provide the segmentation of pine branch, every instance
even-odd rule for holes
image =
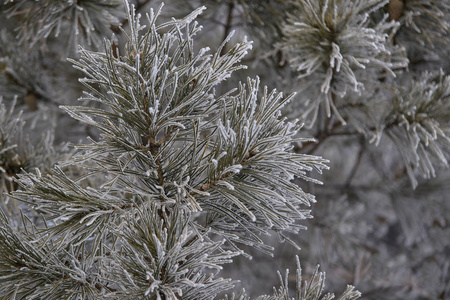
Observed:
[[[289,15],[288,20],[283,29],[283,39],[279,45],[288,53],[291,67],[299,73],[298,79],[308,78],[309,84],[317,96],[313,102],[307,101],[308,106],[304,111],[302,118],[309,118],[311,127],[315,122],[320,104],[324,102],[328,119],[331,115],[331,111],[345,124],[337,109],[337,100],[343,101],[345,96],[352,91],[359,92],[374,79],[376,73],[383,70],[395,77],[394,68],[406,66],[406,60],[400,60],[395,64],[393,58],[396,51],[389,43],[389,32],[395,31],[397,25],[393,22],[386,22],[387,15],[379,23],[372,24],[368,16],[386,4],[388,0],[362,1],[351,1],[343,0],[330,3],[322,2],[302,1],[298,3],[297,13]]]

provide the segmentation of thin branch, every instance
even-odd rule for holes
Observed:
[[[348,187],[351,185],[351,182],[355,175],[361,163],[362,159],[362,157],[366,149],[365,141],[364,140],[364,136],[361,135],[360,138],[360,148],[354,165],[346,182],[345,186]]]
[[[228,10],[227,21],[225,25],[223,40],[224,40],[227,38],[231,31],[232,25],[232,21],[234,6],[235,8],[234,0],[230,0],[230,1],[228,4]],[[221,51],[220,55],[224,55],[226,52],[226,47],[223,47]]]
[[[315,138],[315,141],[309,141],[305,143],[300,146],[296,145],[294,148],[294,152],[298,153],[302,153],[302,150],[312,145],[312,148],[305,153],[310,154],[315,152],[321,145],[324,141],[333,136],[349,136],[362,134],[358,132],[336,132],[336,130],[342,126],[342,122],[335,122],[329,130],[329,125],[332,119],[327,118],[325,122],[324,129],[319,131]]]
[[[27,97],[30,96],[36,96],[45,101],[49,103],[51,103],[57,105],[56,103],[44,93],[33,87],[28,87],[17,79],[12,73],[7,70],[2,71],[4,72],[8,79],[9,79],[16,85],[23,88],[27,91]]]
[[[214,186],[218,182],[222,180],[226,179],[235,173],[229,172],[227,172],[223,174],[218,178],[216,178],[204,184],[200,187],[197,190],[202,192],[207,190],[212,186]],[[242,164],[247,160],[251,158],[257,154],[259,152],[254,150],[250,152],[247,151],[247,152],[244,157],[240,163],[241,164]],[[197,192],[193,191],[189,194],[192,195],[192,196],[198,194]]]

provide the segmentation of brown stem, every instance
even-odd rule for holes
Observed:
[[[230,33],[232,26],[232,21],[234,6],[235,8],[234,0],[230,0],[230,1],[228,4],[228,10],[227,21],[225,25],[224,32],[223,40],[225,40],[228,36]],[[226,47],[224,46],[221,51],[220,55],[224,55],[226,50]]]
[[[156,159],[157,171],[158,181],[158,185],[162,188],[164,188],[164,182],[165,182],[164,178],[162,165],[160,156]],[[150,141],[150,151],[153,156],[155,156],[158,154],[160,147],[162,143],[158,143],[162,141],[161,139],[159,142],[155,142],[154,138],[150,135],[148,137]],[[158,214],[162,220],[165,220],[163,211],[160,207],[158,210]]]
[[[159,157],[158,158],[156,161],[156,162],[158,166],[157,172],[158,176],[158,183],[162,188],[164,184],[164,179],[162,167],[161,161]]]

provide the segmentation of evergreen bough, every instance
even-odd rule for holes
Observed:
[[[215,53],[209,55],[207,47],[196,51],[193,40],[200,28],[194,20],[204,8],[197,9],[185,18],[160,24],[156,22],[160,9],[147,15],[148,25],[142,26],[133,6],[126,5],[130,31],[124,32],[127,42],[125,48],[118,50],[111,41],[104,42],[104,53],[79,48],[80,58],[71,62],[86,76],[81,81],[88,90],[80,100],[96,105],[62,106],[72,117],[95,128],[101,133],[98,139],[90,139],[90,143],[77,145],[78,153],[42,174],[39,168],[32,172],[24,171],[18,177],[19,190],[10,195],[38,214],[28,215],[23,211],[15,220],[2,213],[0,219],[0,292],[2,299],[211,299],[229,290],[235,284],[232,280],[218,277],[223,264],[232,262],[233,257],[242,254],[241,245],[245,244],[269,253],[273,249],[261,240],[260,235],[276,232],[285,240],[287,232],[297,233],[302,228],[297,221],[310,217],[309,206],[315,201],[314,196],[303,191],[293,180],[299,178],[316,183],[321,183],[310,177],[310,171],[327,169],[326,160],[316,156],[293,153],[293,145],[302,126],[281,117],[281,109],[291,98],[265,88],[261,91],[258,77],[226,93],[218,94],[215,89],[236,70],[244,68],[238,63],[251,48],[251,43],[244,41],[222,51],[227,39]],[[331,293],[323,296],[324,276],[316,272],[308,285],[302,287],[298,258],[297,299],[332,299]],[[287,276],[273,296],[263,296],[259,299],[289,299]],[[349,286],[340,299],[356,299],[360,294]],[[12,150],[13,146],[3,145],[2,153]],[[2,114],[8,125],[8,115],[2,105]],[[232,298],[245,299],[245,293]]]

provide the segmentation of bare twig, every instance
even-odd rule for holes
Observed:
[[[228,11],[227,20],[225,25],[224,32],[223,40],[225,40],[227,38],[231,31],[232,25],[232,21],[234,6],[235,8],[234,0],[230,0],[230,1],[228,4]],[[226,50],[226,47],[223,47],[221,51],[220,55],[224,55]]]
[[[357,171],[361,163],[362,157],[366,149],[366,145],[365,143],[364,136],[361,135],[360,138],[360,148],[354,165],[353,166],[349,176],[346,182],[345,186],[348,187],[351,185],[351,182],[356,174]]]

